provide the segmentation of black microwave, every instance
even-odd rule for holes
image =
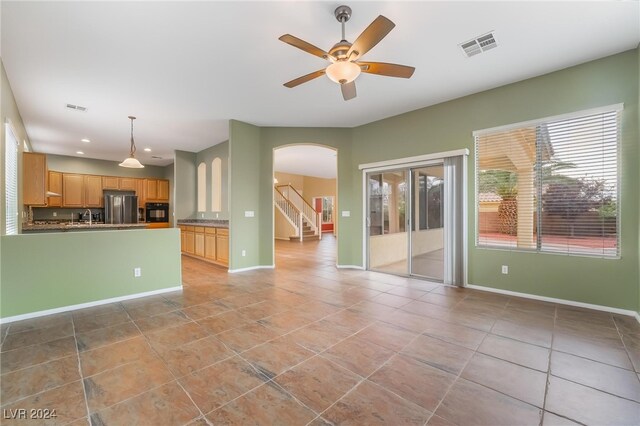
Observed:
[[[169,222],[169,203],[146,203],[146,222],[150,223],[155,222]]]

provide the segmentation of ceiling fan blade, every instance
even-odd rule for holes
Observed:
[[[393,22],[387,18],[381,15],[379,15],[360,35],[349,49],[347,56],[352,59],[356,59],[363,56],[367,52],[380,42],[395,26]],[[355,56],[351,57],[352,52]]]
[[[321,76],[325,74],[325,70],[323,69],[322,69],[297,78],[286,83],[283,85],[289,88],[292,88]]]
[[[347,101],[356,97],[356,90],[355,81],[351,81],[353,82],[342,84],[341,85],[341,89],[344,100]]]
[[[394,77],[405,78],[409,78],[413,75],[415,68],[413,67],[396,64],[376,62],[356,62],[361,68],[362,72],[387,76]]]
[[[329,54],[321,49],[307,42],[289,34],[286,34],[278,38],[282,41],[306,52],[324,59],[329,59]]]

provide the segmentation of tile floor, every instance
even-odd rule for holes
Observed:
[[[3,425],[178,425],[237,424],[324,425],[328,424],[511,425],[640,424],[640,326],[633,318],[439,285],[396,276],[334,268],[335,240],[330,237],[316,243],[278,242],[277,269],[230,275],[211,265],[188,258],[183,258],[184,291],[2,325],[0,396]],[[19,409],[36,410],[25,414],[45,414],[55,409],[56,418],[13,420]]]

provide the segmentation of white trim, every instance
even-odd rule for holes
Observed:
[[[251,267],[228,270],[228,273],[234,273],[250,271],[254,270],[265,269],[274,269],[276,265],[259,265],[257,266],[253,266]]]
[[[502,132],[523,127],[527,127],[536,126],[542,123],[567,119],[588,115],[615,111],[618,112],[622,111],[624,107],[624,103],[620,103],[568,113],[531,120],[479,130],[473,131],[472,134],[475,137],[498,132]]]
[[[617,308],[580,302],[569,300],[543,296],[533,294],[517,292],[495,288],[469,284],[464,287],[471,289],[495,293],[524,298],[548,302],[565,305],[579,307],[629,316],[634,316],[640,323],[640,314],[636,311]]]
[[[402,158],[371,163],[361,164],[357,167],[361,170],[364,170],[391,167],[400,165],[401,166],[412,167],[414,164],[431,160],[442,159],[446,157],[452,157],[464,155],[469,155],[469,149],[465,148],[463,149],[453,150],[444,152],[427,154],[416,156]]]
[[[181,290],[183,286],[176,286],[167,288],[117,297],[67,306],[40,311],[8,317],[0,319],[0,323],[4,324],[22,320],[35,318],[49,315],[59,313],[103,305],[127,300],[140,298],[159,294]]]
[[[359,265],[344,265],[336,264],[336,268],[339,269],[353,269],[364,270],[364,267]]]
[[[462,257],[463,267],[463,286],[468,285],[468,255],[469,251],[468,244],[468,175],[468,157],[466,154],[462,159],[462,210],[463,218],[462,229],[463,251]]]

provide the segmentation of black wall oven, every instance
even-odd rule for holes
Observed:
[[[146,203],[146,223],[165,222],[169,221],[169,203]]]

